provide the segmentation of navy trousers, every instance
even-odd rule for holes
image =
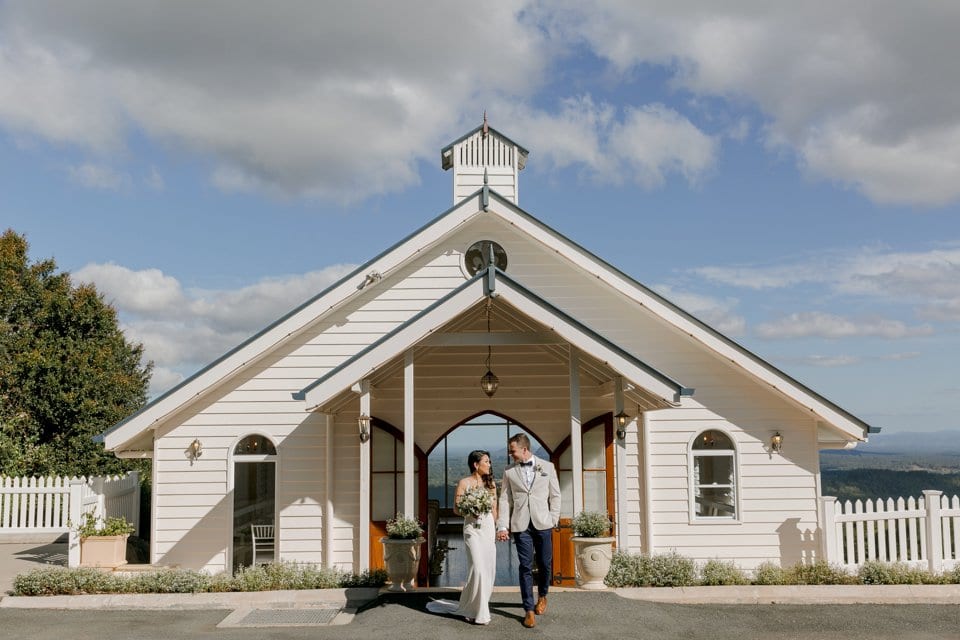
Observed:
[[[525,531],[513,533],[519,561],[519,580],[523,606],[524,611],[533,611],[536,602],[533,591],[533,568],[535,556],[538,573],[537,578],[537,596],[542,597],[547,595],[552,574],[552,529],[537,530],[531,522]]]

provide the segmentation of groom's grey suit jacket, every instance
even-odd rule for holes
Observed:
[[[508,529],[513,532],[520,532],[527,529],[531,521],[536,529],[544,530],[557,526],[560,517],[561,497],[558,479],[554,465],[550,462],[534,458],[534,479],[531,487],[527,487],[520,465],[514,465],[506,470],[503,477],[499,503],[498,529]]]

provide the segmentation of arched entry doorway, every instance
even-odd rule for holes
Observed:
[[[553,459],[550,450],[535,434],[513,419],[495,412],[485,412],[471,416],[458,423],[437,440],[428,452],[428,498],[438,506],[437,540],[446,542],[451,548],[442,564],[442,573],[431,578],[431,586],[461,586],[466,578],[466,557],[462,537],[462,519],[453,513],[453,499],[458,480],[468,474],[467,457],[472,450],[481,449],[490,452],[494,476],[499,487],[505,469],[511,462],[507,454],[507,441],[513,434],[524,433],[530,438],[535,455],[545,459]],[[496,585],[503,586],[518,584],[516,551],[511,545],[498,545]]]
[[[371,422],[370,511],[370,568],[384,568],[383,547],[379,539],[386,535],[386,522],[404,509],[404,437],[402,432],[386,422],[374,417]],[[419,521],[425,524],[427,519],[426,502],[423,498],[427,492],[426,474],[422,472],[427,466],[427,458],[421,448],[414,446],[414,503]],[[424,549],[418,573],[418,584],[425,586],[428,574],[427,553]]]

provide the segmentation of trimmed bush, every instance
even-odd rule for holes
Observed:
[[[750,583],[750,581],[741,569],[739,569],[733,561],[724,561],[717,559],[713,559],[704,564],[701,570],[701,575],[700,584],[707,586],[736,585],[745,585]]]
[[[831,565],[821,560],[810,564],[797,563],[786,572],[787,584],[806,585],[828,585],[859,584],[858,578],[852,576],[839,566]]]
[[[754,571],[753,585],[782,585],[787,584],[787,571],[778,565],[772,562],[763,562]]]
[[[612,557],[610,568],[604,581],[606,585],[615,588],[641,586],[643,581],[641,579],[642,573],[640,566],[643,557],[639,555],[633,555],[629,553],[621,551],[615,551]]]
[[[858,577],[861,583],[866,585],[875,584],[883,585],[924,584],[940,584],[949,580],[949,574],[938,576],[925,569],[912,567],[904,563],[887,563],[876,561],[870,561],[863,564],[858,571]]]
[[[650,557],[622,552],[616,552],[611,562],[611,566],[604,583],[612,587],[634,587],[657,586],[667,587],[690,586],[697,584],[695,562],[676,553],[660,554]]]
[[[274,563],[241,569],[233,576],[226,573],[212,575],[197,571],[178,569],[163,569],[153,572],[128,575],[108,573],[92,568],[43,568],[16,576],[13,586],[14,595],[27,596],[126,593],[189,593],[374,587],[378,588],[386,584],[387,576],[384,570],[365,571],[359,575],[321,568],[311,564],[287,563]]]
[[[665,554],[657,554],[649,559],[649,586],[677,587],[694,585],[697,583],[696,568],[694,561],[675,552]]]

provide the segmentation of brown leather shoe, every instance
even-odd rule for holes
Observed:
[[[534,611],[535,615],[542,615],[546,612],[547,606],[547,601],[546,596],[540,596],[535,606]]]
[[[532,628],[536,626],[536,620],[535,615],[533,611],[527,611],[524,619],[522,623],[524,627],[528,628]]]

